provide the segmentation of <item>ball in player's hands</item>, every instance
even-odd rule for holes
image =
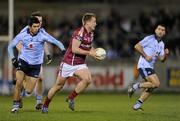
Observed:
[[[105,59],[106,57],[106,53],[105,49],[101,48],[97,48],[96,51],[96,59],[100,61]]]

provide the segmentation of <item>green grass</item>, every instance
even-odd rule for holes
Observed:
[[[49,114],[43,114],[39,111],[34,110],[34,105],[35,101],[34,97],[26,98],[24,100],[24,107],[20,110],[18,114],[11,114],[10,111],[12,104],[12,97],[0,96],[0,121],[180,121],[180,97],[178,94],[174,95],[170,94],[167,95],[163,94],[156,94],[152,95],[150,99],[145,103],[144,103],[143,107],[145,111],[141,112],[142,111],[132,111],[132,105],[134,104],[138,97],[136,96],[129,100],[126,95],[122,94],[86,94],[80,95],[76,100],[76,108],[74,112],[70,111],[67,107],[65,100],[66,94],[61,95],[57,95],[53,100],[49,108]]]

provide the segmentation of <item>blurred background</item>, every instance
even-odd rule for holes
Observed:
[[[161,81],[161,85],[158,91],[167,92],[180,92],[180,6],[180,1],[176,0],[153,0],[149,1],[143,0],[73,0],[13,0],[8,0],[1,0],[0,3],[0,94],[11,94],[13,86],[12,83],[13,77],[11,77],[11,63],[8,59],[7,48],[8,42],[12,40],[10,39],[21,31],[21,29],[27,25],[27,20],[31,13],[35,11],[41,11],[44,17],[43,22],[43,26],[47,32],[62,42],[67,47],[69,43],[69,40],[74,29],[81,26],[81,18],[84,13],[89,12],[94,12],[97,16],[97,26],[95,31],[94,46],[105,48],[107,52],[107,57],[104,61],[98,62],[90,58],[87,59],[88,65],[92,73],[93,78],[93,82],[87,90],[91,92],[95,91],[102,92],[123,92],[127,90],[129,83],[141,80],[136,69],[136,65],[139,57],[138,53],[134,51],[134,45],[144,37],[153,33],[153,26],[159,21],[164,21],[167,25],[167,35],[164,40],[166,47],[170,49],[170,55],[168,59],[165,63],[157,62],[155,69]],[[62,58],[62,56],[58,48],[50,44],[50,50],[53,57],[53,62],[49,65],[44,65],[44,78],[45,82],[44,84],[45,90],[49,89],[55,81],[59,64]],[[78,81],[76,78],[70,78],[66,84],[63,90],[68,91],[72,90]],[[8,1],[12,1],[12,13],[10,13],[9,8],[11,6]],[[10,28],[9,26],[9,22],[14,24],[10,24]],[[11,31],[8,28],[14,29]]]

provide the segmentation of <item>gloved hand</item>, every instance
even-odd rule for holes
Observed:
[[[13,59],[12,57],[12,63],[15,68],[19,67],[18,66],[18,59],[14,57]]]
[[[46,64],[50,64],[52,61],[52,59],[51,55],[47,55],[46,58]]]
[[[16,80],[14,78],[12,81],[13,86],[14,85],[16,85]]]
[[[63,56],[65,55],[66,51],[67,50],[63,50],[61,51]]]

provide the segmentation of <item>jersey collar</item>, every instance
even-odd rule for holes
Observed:
[[[30,34],[32,36],[36,36],[39,32],[40,28],[37,33],[32,35],[30,32],[29,27],[27,30],[27,34]]]

